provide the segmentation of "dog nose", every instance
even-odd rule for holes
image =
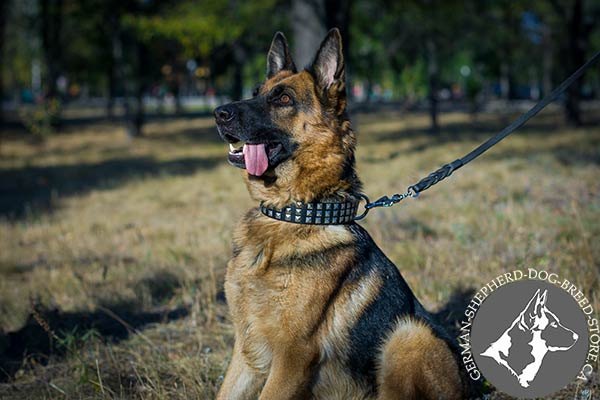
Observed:
[[[217,107],[214,111],[214,115],[217,122],[219,123],[223,123],[230,122],[235,116],[235,111],[232,106],[225,105],[223,106]]]

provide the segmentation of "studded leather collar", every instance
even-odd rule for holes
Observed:
[[[297,202],[284,207],[280,209],[266,206],[262,203],[259,210],[266,216],[273,219],[281,221],[299,224],[322,225],[338,225],[352,223],[356,217],[360,200],[350,200],[345,202],[315,202],[307,203]]]

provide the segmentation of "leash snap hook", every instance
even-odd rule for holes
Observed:
[[[363,219],[368,213],[372,208],[381,207],[390,207],[401,201],[406,198],[411,197],[417,197],[419,193],[415,188],[409,187],[405,193],[399,194],[394,194],[391,198],[385,195],[373,202],[370,202],[369,198],[363,193],[357,194],[360,198],[365,200],[366,203],[364,212],[360,216],[355,217],[355,221]]]
[[[406,196],[407,197],[417,198],[419,196],[420,192],[416,190],[416,189],[414,185],[413,186],[409,186],[407,189]]]

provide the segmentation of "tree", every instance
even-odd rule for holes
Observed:
[[[4,60],[4,46],[6,30],[6,23],[8,11],[9,1],[4,1],[0,3],[0,59]],[[4,63],[0,63],[0,127],[3,122],[3,112],[4,90]]]
[[[398,75],[407,64],[417,64],[419,60],[424,60],[426,64],[428,101],[431,124],[430,130],[433,134],[439,132],[438,109],[441,71],[461,43],[463,30],[461,30],[466,7],[465,3],[453,0],[444,1],[438,0],[415,1],[382,2],[381,6],[384,14],[379,21],[387,22],[383,25],[382,37],[378,39],[385,43],[386,57],[390,59],[390,65]]]
[[[590,48],[592,33],[600,18],[600,6],[596,1],[573,0],[568,1],[554,0],[549,0],[558,20],[565,30],[556,29],[557,37],[562,37],[560,48],[561,59],[566,62],[559,64],[565,66],[563,72],[565,76],[573,72],[586,61],[586,56]],[[567,90],[565,102],[565,115],[567,123],[574,126],[579,126],[582,122],[580,106],[582,83],[580,78]]]
[[[282,22],[273,11],[277,5],[277,0],[262,0],[250,2],[234,1],[233,4],[217,0],[211,0],[200,3],[189,1],[178,2],[166,12],[148,17],[138,17],[128,19],[128,24],[133,27],[138,38],[144,43],[154,43],[162,41],[169,41],[179,46],[182,57],[198,59],[201,65],[210,66],[210,73],[212,77],[227,70],[232,71],[233,78],[230,92],[233,98],[241,98],[243,85],[243,66],[258,51],[265,52],[274,31]]]
[[[388,43],[397,35],[393,31],[393,22],[382,5],[375,2],[354,2],[351,15],[352,23],[351,28],[352,46],[348,46],[349,61],[355,74],[366,81],[366,101],[370,104],[372,90],[374,83],[383,79],[383,74],[390,66],[390,59],[388,49]],[[373,21],[379,21],[375,25]]]
[[[63,0],[40,0],[39,6],[40,10],[42,47],[46,68],[45,80],[46,92],[46,96],[50,98],[54,98],[58,96],[57,85],[57,81],[61,71],[62,47],[63,49],[61,32],[63,16]]]
[[[350,10],[354,2],[349,0],[345,1],[341,0],[292,0],[291,21],[293,36],[293,51],[295,64],[300,68],[309,64],[312,60],[321,42],[331,28],[339,28],[342,37],[344,56],[347,64],[346,69],[347,73],[351,66],[349,54],[350,44]],[[347,77],[347,87],[351,86]]]

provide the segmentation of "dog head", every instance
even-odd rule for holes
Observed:
[[[292,201],[308,202],[338,195],[343,196],[357,192],[360,185],[354,169],[354,157],[355,137],[346,113],[346,96],[344,66],[341,38],[338,29],[332,29],[323,41],[312,64],[304,70],[298,72],[290,54],[288,44],[282,32],[276,33],[267,55],[267,79],[255,92],[252,98],[227,104],[217,108],[214,112],[219,134],[230,146],[228,160],[232,165],[247,170],[246,179],[250,193],[256,199],[271,205],[282,206]]]
[[[541,332],[541,338],[544,340],[549,351],[565,351],[570,349],[578,340],[578,334],[561,324],[557,316],[547,308],[547,289],[543,293],[538,289],[528,304],[521,316],[520,327],[524,328],[531,331],[537,331]]]

